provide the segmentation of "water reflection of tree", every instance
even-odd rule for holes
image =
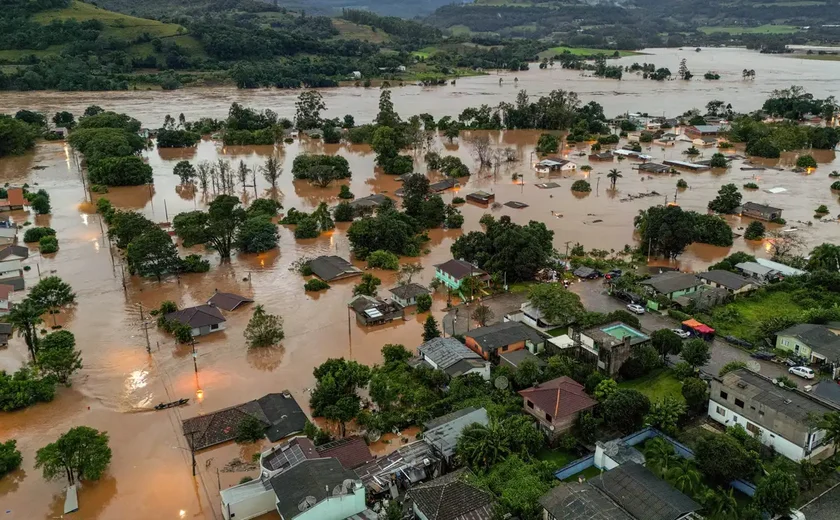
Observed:
[[[99,518],[104,511],[117,494],[117,481],[112,475],[105,475],[97,481],[83,481],[78,488],[79,504],[83,506],[84,514],[84,518]],[[51,518],[63,518],[64,506],[65,494],[62,492],[53,496],[50,506]]]
[[[181,199],[186,200],[193,200],[196,194],[196,190],[195,185],[190,183],[191,184],[181,184],[176,186],[175,190]]]
[[[271,372],[278,368],[282,363],[285,350],[281,344],[277,346],[261,347],[248,348],[246,358],[250,366],[255,369],[263,371]]]
[[[0,489],[0,497],[16,492],[20,484],[26,477],[26,471],[22,469],[17,470],[9,473],[3,477],[3,485]]]

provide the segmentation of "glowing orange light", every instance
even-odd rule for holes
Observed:
[[[198,399],[199,400],[203,400],[204,395],[204,391],[202,389],[198,389],[196,392],[196,396]]]

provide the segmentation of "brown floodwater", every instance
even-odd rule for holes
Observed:
[[[0,481],[0,508],[7,519],[58,518],[63,502],[62,482],[46,482],[34,467],[34,452],[73,426],[86,425],[109,432],[114,457],[104,479],[81,486],[79,519],[181,518],[220,519],[218,492],[249,473],[225,468],[232,459],[248,460],[259,447],[230,444],[198,453],[199,480],[191,478],[189,453],[180,429],[180,420],[288,388],[305,407],[313,384],[312,369],[330,357],[346,356],[366,364],[379,363],[381,345],[400,342],[413,350],[421,341],[423,316],[409,315],[406,321],[365,329],[349,316],[346,308],[355,280],[339,281],[321,295],[303,292],[304,278],[288,269],[299,257],[326,254],[350,255],[345,223],[313,240],[295,240],[291,229],[281,225],[279,250],[257,255],[235,255],[231,263],[220,265],[216,255],[192,247],[212,260],[211,272],[158,281],[123,278],[120,263],[104,237],[105,228],[83,188],[81,175],[69,149],[62,142],[40,143],[31,154],[0,160],[0,183],[39,185],[52,195],[53,215],[33,218],[24,211],[11,213],[16,222],[28,220],[55,228],[61,245],[58,254],[41,256],[32,248],[26,275],[28,287],[46,274],[55,273],[73,285],[79,302],[58,320],[76,335],[85,365],[70,389],[60,388],[55,401],[12,413],[0,413],[0,440],[16,438],[24,457],[23,468]],[[567,241],[610,251],[634,243],[632,217],[652,204],[673,200],[677,178],[685,178],[691,188],[678,193],[678,204],[701,212],[723,183],[757,182],[763,191],[744,193],[745,199],[780,206],[790,226],[800,227],[809,247],[838,237],[837,222],[806,225],[818,205],[826,204],[834,216],[840,212],[837,196],[829,190],[828,172],[840,167],[833,151],[814,153],[820,168],[808,175],[776,170],[741,171],[739,159],[727,170],[647,177],[632,169],[636,162],[592,163],[593,171],[546,177],[536,175],[531,165],[538,131],[488,132],[495,146],[515,148],[519,161],[502,166],[498,171],[475,172],[459,190],[442,194],[445,201],[478,189],[494,192],[497,202],[522,201],[529,207],[492,209],[469,203],[463,205],[464,231],[480,230],[479,219],[485,212],[509,216],[518,224],[539,219],[555,232],[555,247],[562,252]],[[291,179],[293,157],[304,152],[339,154],[348,159],[354,176],[345,182],[356,196],[394,192],[400,184],[374,167],[374,156],[368,147],[305,141],[274,147],[227,147],[206,139],[193,150],[150,150],[144,154],[155,173],[155,187],[115,188],[105,195],[116,207],[137,210],[156,222],[165,222],[180,212],[205,207],[208,197],[199,191],[182,189],[172,171],[178,160],[202,161],[222,158],[256,167],[276,153],[284,166],[277,193],[285,208],[312,209],[320,202],[336,203],[340,184],[322,189]],[[250,314],[248,307],[227,314],[227,330],[198,340],[195,373],[190,350],[149,326],[149,355],[139,313],[169,299],[184,307],[204,302],[216,289],[248,295],[285,320],[286,338],[278,348],[248,351],[242,334]],[[0,111],[7,111],[24,101],[42,107],[78,109],[94,101],[156,125],[167,112],[222,116],[232,100],[246,101],[255,107],[278,109],[286,117],[294,96],[277,91],[245,92],[215,89],[161,93],[3,93]],[[473,78],[440,90],[409,88],[394,90],[403,115],[424,111],[456,112],[467,105],[498,102],[496,85],[484,83],[485,98],[452,94],[455,88],[481,89],[482,78]],[[748,54],[760,77],[752,84],[722,81],[714,97],[754,102],[774,79],[761,77],[760,63],[800,64],[797,60]],[[736,238],[733,248],[692,245],[680,259],[682,268],[698,269],[738,249],[766,256],[766,244]],[[651,103],[660,96],[668,113],[704,104],[702,90],[668,101],[674,82],[654,86],[621,81],[620,88],[638,88]],[[417,278],[424,284],[433,279],[433,265],[450,258],[449,248],[462,231],[432,230],[427,254],[416,260],[426,267]],[[353,88],[331,91],[326,100],[345,111],[369,116],[379,92]],[[22,339],[13,337],[8,348],[0,352],[0,369],[15,370],[28,360]],[[434,147],[457,155],[474,168],[467,132],[454,146],[437,140]],[[559,83],[542,87],[578,88],[560,79],[612,88],[612,82],[568,76],[568,71],[551,71]],[[656,160],[681,158],[687,143],[648,151]],[[156,412],[150,409],[155,403],[190,397],[187,407]],[[591,194],[576,197],[569,189],[574,180],[586,178],[593,185]],[[372,447],[377,454],[398,447],[400,438],[391,434]],[[581,167],[589,162],[576,154],[589,148],[582,145],[564,151]],[[394,283],[394,274],[378,271],[384,296]],[[605,174],[613,167],[623,172],[613,193]],[[820,70],[813,70],[814,82],[798,81],[812,91],[821,89]],[[689,57],[701,61],[732,50],[708,50]],[[446,298],[438,295],[432,311],[440,319]],[[265,181],[258,176],[256,194],[272,195]],[[767,165],[789,168],[795,153]],[[238,188],[244,201],[254,198],[254,188]],[[561,187],[541,190],[534,184],[551,180]],[[745,227],[749,219],[729,217],[734,228]],[[782,186],[789,191],[772,196],[763,189]],[[662,195],[629,200],[629,196],[652,191]],[[627,110],[644,97],[623,97]],[[538,77],[538,72],[520,74],[520,84]],[[512,99],[514,88],[504,85],[504,99]],[[513,183],[512,173],[524,174],[524,183]],[[417,171],[425,171],[418,156]],[[413,439],[415,429],[402,434]]]

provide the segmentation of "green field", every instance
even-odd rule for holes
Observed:
[[[369,26],[357,24],[340,18],[332,19],[332,24],[340,33],[337,39],[356,40],[367,41],[373,43],[382,43],[390,41],[390,35],[380,30],[375,31]]]
[[[550,449],[545,447],[537,453],[536,458],[539,460],[549,462],[553,469],[559,469],[577,458],[572,454],[559,449]]]
[[[588,56],[600,54],[604,54],[610,56],[614,54],[615,50],[607,49],[579,48],[567,47],[561,46],[548,49],[539,54],[540,58],[546,57],[551,58],[566,51],[567,51],[575,55]],[[618,55],[622,57],[629,56],[642,55],[642,52],[620,50]]]
[[[675,397],[681,401],[685,401],[682,395],[682,384],[676,377],[672,369],[660,369],[652,372],[646,376],[636,379],[619,383],[619,387],[637,390],[648,397],[653,402],[658,401],[667,396]]]
[[[795,53],[788,56],[795,58],[811,60],[822,61],[840,61],[840,55],[834,54],[826,54],[822,55],[816,54],[811,54]]]
[[[722,307],[716,308],[712,313],[711,319],[704,320],[705,316],[698,316],[698,320],[716,329],[718,336],[732,335],[741,338],[750,340],[756,336],[756,326],[759,322],[773,317],[796,315],[805,310],[793,301],[790,294],[780,291],[766,293],[760,292],[754,296],[742,297],[735,301]]]
[[[771,25],[770,24],[754,27],[733,27],[713,26],[699,27],[698,30],[707,34],[718,32],[733,34],[742,34],[746,33],[753,34],[788,34],[798,32],[799,28],[795,26],[785,25]]]

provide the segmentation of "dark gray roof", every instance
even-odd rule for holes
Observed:
[[[300,505],[308,497],[314,497],[317,504],[332,496],[333,490],[338,486],[342,486],[345,480],[357,481],[358,477],[351,471],[344,469],[337,458],[318,458],[305,460],[286,471],[270,479],[270,483],[277,497],[277,509],[284,519],[291,519],[301,513]]]
[[[638,170],[643,171],[657,173],[663,173],[667,172],[672,169],[668,166],[656,163],[645,163],[638,166]]]
[[[376,208],[387,200],[393,200],[383,194],[375,194],[360,198],[357,198],[349,203],[350,206],[355,209],[360,208]]]
[[[216,307],[206,304],[193,307],[188,307],[165,315],[167,320],[174,320],[194,328],[199,328],[222,323],[226,321],[224,317]]]
[[[359,275],[363,272],[342,257],[334,256],[321,256],[314,259],[309,262],[309,266],[314,274],[325,281],[330,281],[351,276]]]
[[[586,277],[591,275],[597,271],[593,268],[582,266],[574,270],[573,273],[575,276],[582,277]]]
[[[478,408],[470,406],[433,419],[423,424],[423,426],[426,430],[430,430],[454,420],[458,418],[476,411]]]
[[[478,328],[467,333],[466,336],[472,338],[486,351],[492,351],[497,349],[520,341],[527,340],[537,344],[545,341],[545,337],[531,327],[519,322],[511,321]]]
[[[465,467],[456,471],[428,482],[416,485],[409,490],[408,495],[413,501],[418,510],[429,520],[490,520],[494,518],[493,513],[494,501],[492,495],[466,482],[466,478],[471,474]]]
[[[463,260],[451,259],[444,263],[435,265],[435,268],[450,275],[457,280],[470,276],[482,276],[488,274],[476,266]]]
[[[467,347],[459,341],[453,338],[444,338],[438,337],[421,344],[418,348],[418,352],[430,360],[441,369],[445,370],[459,361],[469,359],[483,359],[481,356]]]
[[[478,408],[462,414],[451,414],[443,417],[449,419],[445,422],[437,422],[433,428],[429,428],[424,432],[423,439],[427,444],[436,448],[440,454],[447,458],[452,457],[455,453],[457,440],[463,430],[471,424],[478,423],[486,426],[489,422],[488,414],[485,408]]]
[[[712,270],[706,272],[698,273],[697,277],[703,280],[714,282],[727,288],[733,290],[738,290],[753,283],[751,280],[726,270]]]
[[[20,256],[25,259],[28,258],[29,253],[29,249],[27,247],[15,245],[8,245],[0,250],[0,261],[4,260],[8,257],[13,255],[16,256]]]
[[[11,335],[13,331],[12,325],[8,323],[4,323],[0,322],[0,334]]]
[[[227,311],[232,311],[244,303],[250,303],[254,301],[253,299],[231,293],[219,292],[215,292],[213,296],[208,301],[209,304]]]
[[[747,369],[740,369],[726,374],[723,378],[719,378],[724,386],[735,389],[740,393],[772,410],[797,422],[805,422],[812,413],[820,416],[835,410],[827,404],[812,398],[799,390],[782,388],[770,380]]]
[[[471,370],[485,368],[489,362],[479,357],[480,358],[464,359],[460,360],[450,366],[443,371],[452,377],[457,377],[467,373]]]
[[[831,380],[825,380],[813,386],[811,393],[820,398],[831,403],[836,407],[840,407],[840,385]]]
[[[695,275],[687,273],[677,272],[676,271],[663,273],[646,280],[640,282],[641,284],[650,286],[660,293],[665,294],[669,294],[674,292],[691,288],[702,284]]]
[[[390,289],[391,293],[400,298],[408,300],[424,294],[429,294],[430,292],[427,288],[416,283],[410,283],[409,284],[401,285]]]
[[[266,435],[272,442],[276,442],[292,434],[303,431],[307,418],[304,412],[294,398],[290,393],[272,393],[259,398],[257,402],[271,425],[266,431]]]
[[[825,356],[829,356],[833,359],[840,358],[840,336],[834,334],[825,325],[803,323],[792,326],[777,333],[778,336],[789,336],[794,337],[807,345],[818,353]]]
[[[532,361],[538,366],[545,366],[546,364],[543,360],[536,356],[526,349],[523,349],[510,352],[501,353],[499,357],[512,366],[517,367],[524,361]]]
[[[594,486],[604,493],[635,518],[647,520],[676,520],[686,514],[701,509],[700,505],[657,476],[645,467],[633,462],[628,462],[602,474],[589,481]]]
[[[539,499],[540,504],[557,520],[635,520],[603,493],[588,483],[589,482],[579,483],[561,484],[548,492]]]
[[[762,204],[751,202],[747,202],[742,205],[742,209],[744,209],[761,212],[762,213],[769,213],[782,211],[782,209]]]
[[[433,183],[429,185],[429,189],[433,192],[438,192],[453,188],[458,185],[460,185],[458,181],[452,178],[448,178],[443,180]]]

